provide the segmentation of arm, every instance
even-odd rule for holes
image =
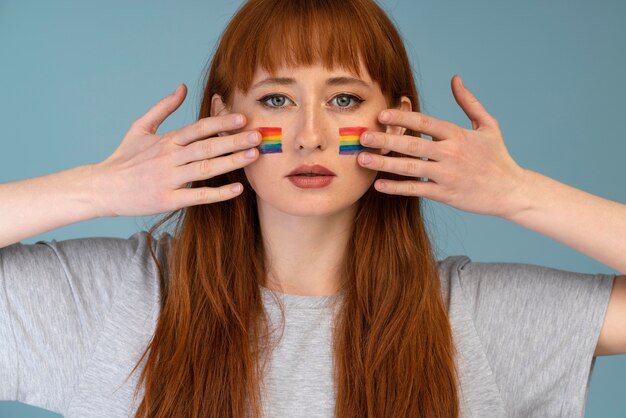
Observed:
[[[518,197],[512,200],[516,202],[508,213],[502,216],[505,219],[554,239],[583,253],[622,273],[626,273],[626,205],[605,199],[574,188],[536,172],[526,170],[524,185],[520,187]]]
[[[376,180],[376,189],[385,193],[426,197],[468,212],[501,217],[559,241],[621,272],[626,274],[626,205],[595,196],[518,166],[508,153],[497,120],[488,113],[470,91],[463,86],[459,76],[452,78],[452,91],[457,102],[472,122],[472,129],[464,129],[454,124],[419,113],[390,109],[381,112],[378,121],[393,128],[400,127],[432,136],[432,141],[413,136],[400,135],[388,128],[386,133],[365,133],[360,140],[366,147],[386,149],[404,154],[407,159],[362,152],[357,161],[365,167],[408,176],[409,180]],[[604,323],[596,352],[602,354],[626,354],[626,276],[619,276],[615,280]],[[367,155],[372,160],[366,164],[363,159]],[[429,178],[424,182],[411,178]],[[429,158],[424,161],[410,157]],[[371,136],[371,142],[367,142],[367,136]]]
[[[584,192],[532,171],[527,171],[526,185],[522,190],[519,208],[504,218],[519,225],[545,235],[563,243],[623,273],[626,271],[626,205],[615,202]],[[594,355],[598,356],[622,354],[626,354],[626,274],[615,278],[604,321]]]
[[[623,273],[626,271],[626,205],[608,200],[582,191],[535,172],[527,171],[525,186],[521,188],[518,208],[503,218],[561,242]],[[615,279],[603,325],[594,355],[599,356],[626,353],[626,286],[626,275],[621,275]]]
[[[96,212],[91,202],[91,182],[93,171],[93,165],[85,165],[56,173],[9,183],[0,184],[0,244],[1,248],[36,235],[71,224],[95,218]]]
[[[81,166],[53,174],[0,185],[0,249],[23,239],[74,223],[100,217],[123,216],[145,216],[169,212],[185,207],[227,200],[237,196],[244,190],[239,183],[213,187],[187,188],[189,182],[210,178],[221,173],[243,167],[255,161],[258,156],[255,147],[261,139],[257,131],[241,131],[246,122],[244,115],[234,114],[204,118],[182,128],[160,135],[156,132],[161,123],[183,103],[187,89],[182,84],[175,92],[163,99],[132,124],[119,147],[103,162]],[[251,148],[254,154],[247,158],[243,152]],[[217,134],[239,131],[234,134],[217,137]]]

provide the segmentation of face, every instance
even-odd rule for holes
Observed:
[[[243,168],[248,180],[256,193],[260,210],[269,207],[286,214],[303,217],[331,215],[338,212],[356,208],[356,203],[372,184],[376,176],[376,171],[360,167],[357,161],[358,154],[339,154],[339,128],[360,126],[375,131],[382,131],[386,128],[378,123],[378,113],[389,106],[378,84],[372,81],[363,66],[360,77],[344,69],[327,69],[321,65],[281,69],[274,76],[262,70],[257,71],[248,92],[235,91],[229,111],[245,114],[248,122],[243,130],[251,130],[261,127],[282,127],[282,153],[260,154],[257,161]],[[319,164],[337,174],[328,186],[317,188],[299,188],[289,180],[288,174],[302,164]],[[369,152],[380,153],[376,148]]]

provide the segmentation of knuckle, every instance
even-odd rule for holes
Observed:
[[[200,136],[205,136],[210,130],[212,126],[212,122],[209,118],[206,118],[202,119],[197,122],[196,133]]]
[[[402,112],[394,110],[392,110],[391,113],[391,120],[392,122],[397,124],[401,124],[405,122],[405,116]]]
[[[389,137],[385,134],[381,134],[376,134],[374,135],[374,139],[377,143],[381,144],[380,148],[389,148],[389,146],[391,141]]]
[[[212,170],[212,162],[206,159],[201,161],[200,166],[200,174],[204,177],[210,177]]]
[[[414,181],[408,181],[407,184],[408,193],[411,195],[418,195],[418,182]]]
[[[181,165],[184,160],[185,156],[184,148],[176,148],[171,151],[167,152],[164,153],[164,156],[170,164]]]
[[[220,132],[228,131],[233,123],[233,118],[229,115],[219,116],[219,128]]]
[[[201,141],[201,145],[200,145],[203,156],[208,157],[213,157],[216,150],[215,144],[213,140],[209,139],[208,139],[206,140]]]
[[[424,115],[419,115],[418,118],[417,125],[420,130],[428,130],[432,124],[432,119]]]
[[[209,191],[207,188],[201,187],[203,188],[198,188],[195,194],[195,202],[198,204],[206,203],[209,202],[210,194],[209,196]]]
[[[237,167],[239,167],[242,163],[246,161],[246,159],[243,155],[243,152],[239,152],[235,153],[235,152],[229,155],[232,166]]]
[[[131,123],[129,129],[132,130],[137,131],[141,130],[141,119],[137,119]]]
[[[419,141],[420,140],[409,139],[408,142],[407,147],[409,155],[413,155],[418,156],[421,151],[421,145]]]
[[[236,136],[236,139],[234,140],[234,144],[236,148],[245,148],[249,146],[250,145],[247,140],[247,137],[249,133],[243,132]]]
[[[372,166],[376,167],[376,165],[379,169],[384,170],[387,166],[387,164],[386,157],[378,157],[375,155],[372,156],[373,161],[372,162]]]
[[[200,119],[194,123],[190,126],[191,130],[191,133],[194,138],[200,138],[205,137],[207,133],[210,129],[211,125],[210,121],[206,119]]]
[[[460,158],[461,152],[461,151],[458,146],[454,143],[450,142],[450,143],[445,144],[446,146],[442,148],[442,153],[449,159],[457,160]]]
[[[405,163],[405,172],[410,173],[408,174],[413,174],[417,173],[418,165],[417,160],[410,158],[412,159],[408,159]]]
[[[468,131],[460,127],[455,127],[453,133],[455,137],[460,138],[465,140],[468,139]]]

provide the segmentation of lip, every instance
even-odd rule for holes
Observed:
[[[301,189],[314,189],[322,188],[326,187],[331,184],[335,176],[326,175],[309,177],[307,176],[300,176],[297,175],[293,176],[289,176],[288,180],[297,187]]]
[[[308,173],[320,174],[328,176],[336,176],[336,174],[330,170],[323,166],[318,164],[302,164],[295,169],[290,172],[287,176],[288,177],[294,176],[299,174]]]

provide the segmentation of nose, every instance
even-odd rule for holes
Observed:
[[[312,151],[317,149],[324,150],[328,147],[328,140],[326,135],[324,135],[324,123],[320,108],[310,104],[303,107],[299,115],[296,129],[297,129],[294,142],[294,147],[296,151]]]

